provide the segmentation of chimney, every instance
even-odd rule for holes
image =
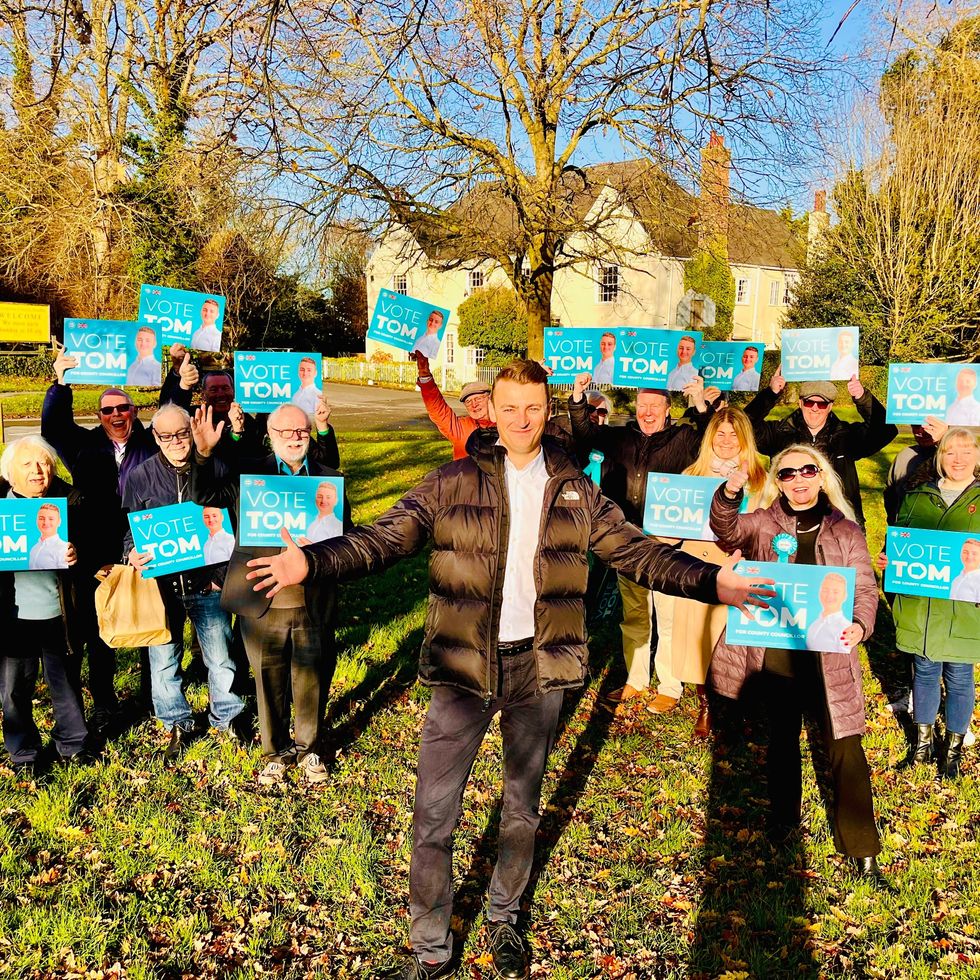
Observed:
[[[826,190],[818,190],[815,192],[813,209],[808,216],[807,257],[809,262],[816,256],[826,232],[829,228],[830,220],[826,208],[826,202],[827,194]]]
[[[731,155],[721,135],[712,131],[707,145],[701,150],[700,220],[698,226],[698,247],[727,260],[730,192],[730,165]]]

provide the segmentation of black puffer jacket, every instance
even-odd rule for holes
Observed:
[[[704,427],[712,412],[697,413],[692,424],[675,424],[668,415],[665,428],[651,435],[644,435],[635,419],[622,426],[600,426],[589,418],[587,398],[577,402],[569,399],[569,408],[576,453],[587,458],[589,450],[598,449],[604,454],[603,466],[609,469],[603,476],[602,491],[622,508],[627,520],[642,528],[647,482],[647,474],[651,472],[680,473],[693,462],[699,449]]]
[[[867,390],[854,403],[862,418],[861,422],[844,422],[830,409],[826,423],[816,435],[812,434],[803,417],[802,410],[798,408],[783,420],[766,421],[766,417],[778,402],[779,396],[766,387],[744,409],[751,420],[759,451],[771,458],[792,444],[810,445],[824,453],[831,462],[842,482],[845,496],[854,509],[857,522],[863,527],[864,521],[859,479],[855,461],[876,454],[898,436],[896,425],[886,423],[886,408]]]
[[[508,498],[505,485],[505,449],[496,445],[497,432],[482,429],[473,455],[436,469],[372,525],[356,528],[348,535],[305,548],[312,577],[352,577],[380,570],[419,551],[431,537],[430,590],[420,668],[421,681],[430,685],[451,685],[489,698],[490,664],[497,643],[509,530]],[[591,549],[604,562],[646,587],[707,602],[717,602],[717,568],[655,542],[624,521],[623,512],[594,486],[558,446],[547,439],[543,446],[548,475],[535,566],[538,593],[535,608],[535,645],[539,692],[581,686],[585,677],[588,654],[583,601],[589,572],[587,554]]]

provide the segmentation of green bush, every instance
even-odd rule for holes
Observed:
[[[53,378],[52,366],[54,358],[53,352],[47,347],[39,347],[36,352],[0,353],[0,375],[27,377],[49,380]]]

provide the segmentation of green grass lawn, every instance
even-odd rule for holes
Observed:
[[[425,555],[380,575],[342,587],[339,640],[341,656],[328,712],[340,747],[333,779],[317,787],[258,788],[259,747],[247,753],[206,738],[193,746],[179,766],[166,770],[158,754],[166,737],[147,724],[110,743],[102,766],[56,771],[34,784],[16,784],[8,770],[0,780],[0,977],[226,978],[370,976],[370,967],[407,937],[407,884],[415,758],[428,695],[413,680],[425,609]],[[733,737],[709,746],[689,743],[694,701],[672,716],[613,723],[597,706],[598,693],[620,685],[623,674],[617,625],[607,625],[592,640],[593,674],[588,689],[567,697],[563,726],[544,786],[542,825],[530,904],[536,976],[553,978],[768,977],[975,977],[980,975],[980,865],[977,861],[978,769],[972,749],[960,784],[940,787],[925,772],[900,770],[907,744],[882,694],[902,677],[884,613],[865,674],[870,728],[866,741],[885,844],[883,863],[899,892],[885,896],[853,883],[835,855],[817,782],[808,764],[805,779],[807,830],[801,849],[774,855],[761,835],[764,810],[758,718],[732,719]],[[481,930],[499,806],[501,740],[495,724],[476,761],[457,837],[456,868],[460,888],[454,924],[464,946],[464,976],[493,976],[483,953]],[[356,520],[369,521],[432,467],[450,458],[446,444],[425,434],[349,434],[340,444]],[[880,487],[888,460],[875,458],[861,467],[866,490]],[[875,550],[883,537],[883,517],[872,504],[869,537]],[[132,657],[125,658],[121,686],[131,694],[138,682]],[[199,684],[190,689],[195,707],[204,709],[207,691]],[[52,722],[42,691],[37,712],[46,730]]]
[[[44,395],[50,383],[48,379],[0,376],[0,392],[4,393],[0,400],[0,407],[6,420],[25,418],[40,418]],[[98,407],[100,397],[106,386],[80,386],[72,386],[74,411],[76,415],[93,415]],[[156,408],[159,402],[159,389],[141,389],[129,387],[128,391],[139,408],[149,407]]]

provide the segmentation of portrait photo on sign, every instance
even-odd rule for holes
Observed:
[[[196,350],[215,353],[220,351],[225,314],[226,299],[219,295],[142,283],[140,290],[139,316],[141,321],[155,325],[165,346],[177,343]]]
[[[431,360],[436,359],[449,319],[449,310],[425,301],[383,288],[379,294],[370,322],[366,337],[410,354],[419,353]]]

